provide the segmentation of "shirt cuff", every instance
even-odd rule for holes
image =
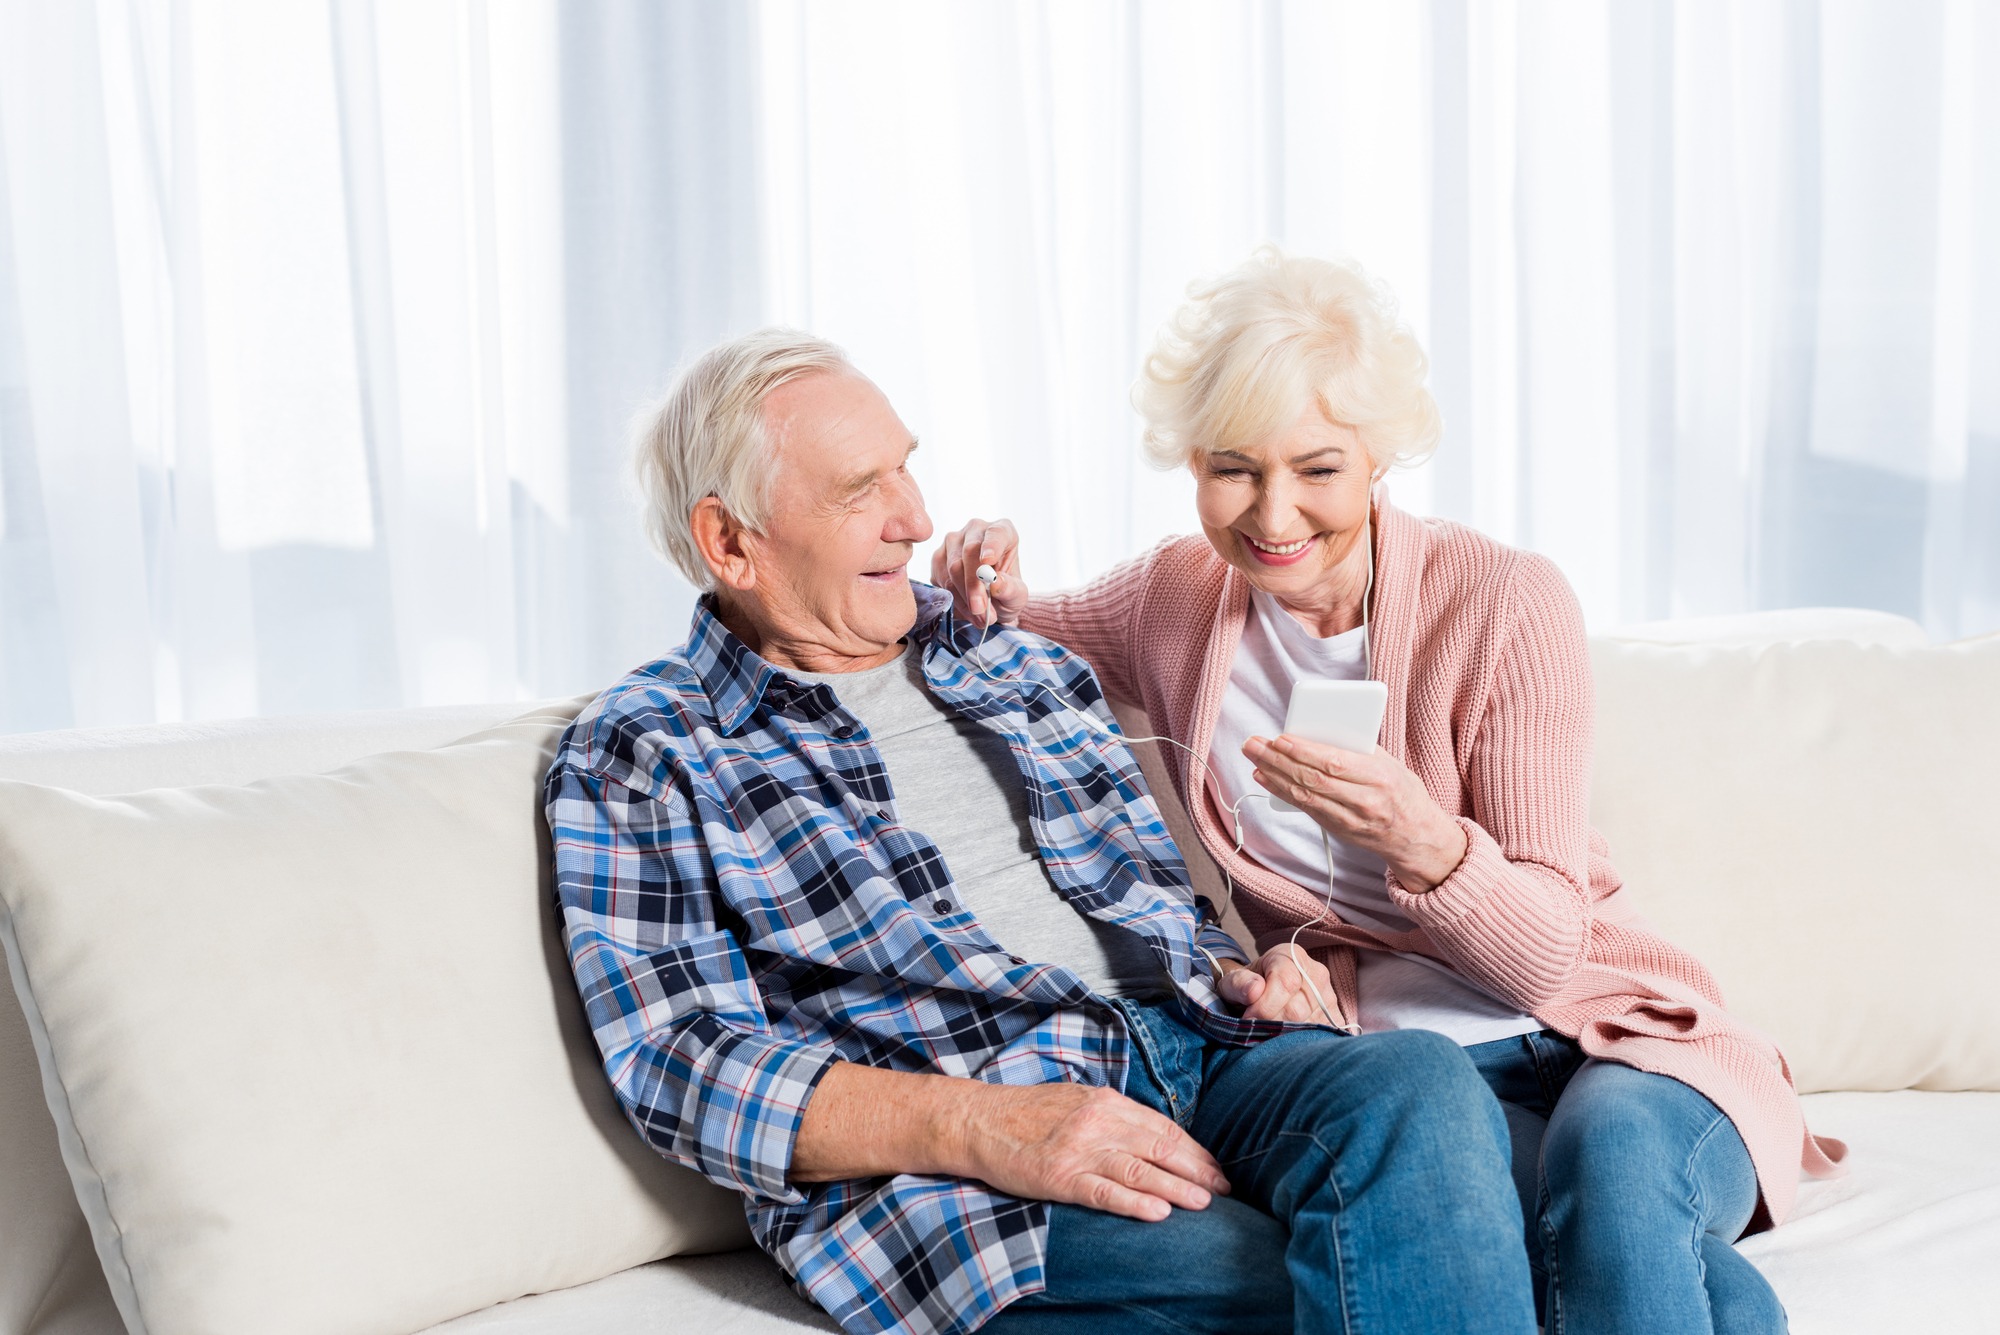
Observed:
[[[1204,922],[1198,926],[1196,939],[1199,946],[1219,959],[1232,959],[1239,963],[1249,964],[1250,960],[1242,944],[1231,934],[1216,923]]]
[[[694,1129],[696,1168],[712,1179],[768,1202],[799,1205],[807,1197],[788,1180],[798,1135],[816,1086],[839,1059],[831,1049],[760,1035],[738,1033],[711,1045],[696,1080],[700,1101],[699,1123]]]

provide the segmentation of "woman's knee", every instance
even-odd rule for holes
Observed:
[[[1710,1308],[1711,1322],[1716,1335],[1784,1335],[1788,1327],[1786,1311],[1771,1284],[1749,1260],[1741,1256],[1727,1241],[1711,1236],[1704,1236],[1700,1242],[1704,1264],[1704,1285]]]
[[[1718,1175],[1708,1170],[1716,1145],[1741,1146],[1733,1127],[1711,1101],[1673,1079],[1625,1068],[1592,1064],[1579,1073],[1557,1104],[1542,1143],[1542,1176],[1552,1201],[1604,1198],[1611,1207],[1630,1214],[1644,1200],[1652,1209],[1707,1216],[1718,1207],[1733,1214],[1733,1206],[1721,1198],[1739,1196],[1736,1182],[1709,1181]],[[1744,1173],[1750,1182],[1747,1156],[1741,1156]]]

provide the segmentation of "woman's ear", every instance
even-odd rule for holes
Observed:
[[[745,593],[756,586],[756,561],[751,539],[754,535],[712,495],[699,500],[689,514],[689,524],[694,544],[720,587]]]

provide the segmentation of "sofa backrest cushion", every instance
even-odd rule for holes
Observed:
[[[223,721],[97,728],[0,735],[0,780],[16,780],[102,794],[207,783],[245,783],[272,775],[323,772],[376,752],[434,747],[523,713],[526,703],[492,703]],[[30,1031],[10,985],[0,985],[0,1335],[40,1335],[64,1329],[79,1303],[95,1313],[112,1309],[88,1230],[60,1154],[54,1124],[43,1093]]]
[[[738,1198],[655,1156],[621,1115],[608,1089],[555,933],[539,781],[578,700],[428,751],[375,755],[329,773],[97,798],[47,787],[0,782],[0,922],[69,1170],[121,1312],[132,1332],[406,1332],[523,1293],[566,1287],[679,1251],[736,1247],[747,1239]]]
[[[1593,817],[1638,909],[1666,936],[1710,965],[1733,1012],[1777,1039],[1802,1090],[2000,1089],[2000,974],[1992,963],[2000,926],[2000,635],[1938,647],[1819,641],[1762,644],[1665,644],[1601,638],[1592,642],[1598,701]]]

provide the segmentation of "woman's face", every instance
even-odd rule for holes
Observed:
[[[1327,577],[1351,559],[1367,560],[1361,549],[1366,529],[1373,463],[1354,428],[1332,422],[1314,399],[1290,426],[1257,445],[1197,453],[1192,465],[1197,484],[1197,508],[1205,534],[1223,559],[1243,572],[1255,586],[1291,605],[1314,605],[1337,585]]]

